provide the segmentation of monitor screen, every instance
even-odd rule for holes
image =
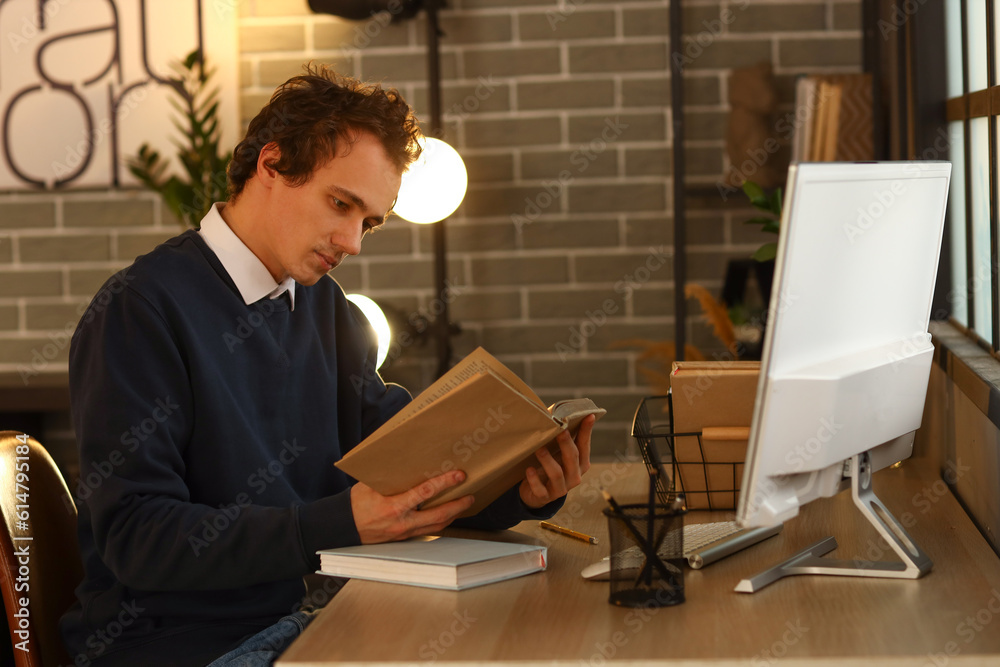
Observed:
[[[737,516],[743,526],[775,525],[796,515],[801,505],[819,497],[831,496],[846,486],[845,464],[854,456],[869,451],[873,471],[910,457],[914,432],[920,425],[933,352],[928,327],[941,244],[951,167],[948,162],[888,162],[880,163],[804,163],[791,166],[782,211],[778,249],[752,424]]]

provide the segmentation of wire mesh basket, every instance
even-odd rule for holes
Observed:
[[[727,449],[714,447],[712,441],[707,444],[702,432],[674,433],[672,429],[672,414],[671,395],[646,396],[639,404],[634,415],[631,434],[638,444],[643,460],[650,474],[656,474],[656,493],[658,502],[669,505],[683,493],[686,509],[724,510],[734,509],[739,493],[745,455],[738,456]]]
[[[674,453],[669,394],[643,398],[638,405],[633,420],[631,434],[638,444],[644,462],[649,473],[656,476],[656,495],[659,503],[667,506],[672,505],[678,494],[676,482],[678,477]]]

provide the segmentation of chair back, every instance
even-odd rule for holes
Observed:
[[[74,589],[82,579],[83,573],[76,534],[77,512],[73,499],[59,470],[46,450],[33,438],[15,431],[0,431],[0,509],[4,526],[0,533],[0,586],[13,646],[14,664],[18,667],[49,667],[72,664],[59,635],[58,623],[61,616],[75,600]]]

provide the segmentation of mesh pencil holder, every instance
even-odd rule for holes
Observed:
[[[670,606],[684,602],[683,511],[668,506],[639,504],[631,504],[603,510],[609,521],[608,527],[611,552],[609,602],[618,606],[635,607],[649,607]]]
[[[721,510],[734,509],[739,495],[745,456],[745,433],[736,434],[744,438],[742,446],[734,439],[733,429],[715,428],[702,431],[678,433],[673,432],[671,399],[670,394],[646,397],[639,404],[634,415],[631,434],[635,438],[648,471],[656,474],[657,484],[656,492],[658,502],[669,506],[678,495],[683,494],[685,507],[690,510]]]

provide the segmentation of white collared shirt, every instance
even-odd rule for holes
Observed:
[[[246,304],[249,305],[265,297],[277,298],[287,291],[289,295],[291,310],[294,310],[296,283],[290,275],[277,284],[263,263],[243,242],[231,229],[222,217],[220,211],[224,203],[215,203],[201,222],[200,234],[208,246],[216,255],[234,282]]]

